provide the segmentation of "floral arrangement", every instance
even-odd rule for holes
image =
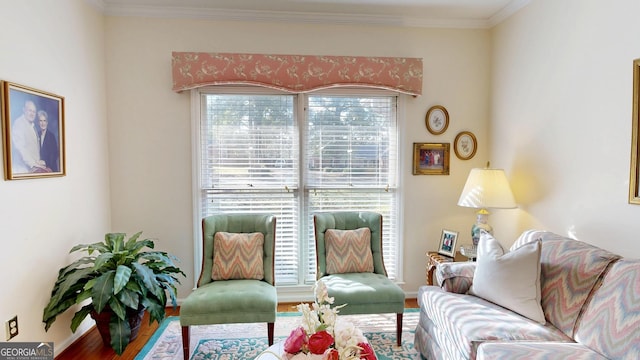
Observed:
[[[326,285],[319,279],[314,286],[315,302],[311,305],[304,303],[297,305],[297,309],[302,313],[301,326],[293,330],[285,341],[283,358],[289,360],[361,360],[376,360],[375,353],[368,343],[361,330],[356,328],[351,322],[340,320],[338,316],[339,309],[346,305],[331,307],[335,299],[328,296]]]

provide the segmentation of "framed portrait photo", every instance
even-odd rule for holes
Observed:
[[[440,241],[438,249],[438,253],[446,256],[453,257],[455,256],[456,242],[457,242],[458,232],[443,229],[442,232]]]
[[[4,166],[5,180],[40,178],[62,176],[66,175],[65,156],[64,113],[64,97],[5,81],[0,83],[2,125],[4,152]]]
[[[462,160],[468,160],[474,157],[477,150],[477,142],[476,138],[473,133],[467,131],[463,131],[458,134],[455,138],[454,143],[454,151],[457,157]]]
[[[640,204],[640,121],[640,58],[633,61],[633,93],[632,116],[631,153],[630,175],[629,188],[629,196],[628,200],[630,204]]]
[[[447,111],[444,107],[440,105],[436,105],[431,107],[427,112],[425,120],[426,125],[427,129],[430,133],[435,135],[439,135],[445,132],[449,124],[449,115]]]
[[[413,175],[449,175],[450,143],[414,143],[413,160]]]

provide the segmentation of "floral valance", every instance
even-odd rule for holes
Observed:
[[[186,52],[172,52],[173,90],[177,92],[210,85],[237,84],[249,84],[269,87],[291,92],[304,92],[338,86],[362,86],[387,89],[413,95],[420,95],[422,91],[423,64],[421,58],[380,57],[326,56],[217,53]]]

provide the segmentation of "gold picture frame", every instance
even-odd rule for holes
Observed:
[[[640,204],[640,168],[639,163],[640,158],[639,154],[640,148],[639,144],[640,138],[639,134],[640,100],[640,59],[635,59],[633,63],[633,79],[632,124],[631,155],[629,191],[629,204]]]
[[[5,180],[14,180],[66,176],[64,117],[64,97],[7,81],[0,81],[0,90],[2,125],[4,145],[4,160]]]
[[[457,157],[462,160],[468,160],[474,157],[476,153],[477,149],[477,140],[474,134],[468,131],[462,131],[456,135],[454,142],[454,151]]]
[[[413,175],[449,175],[450,143],[414,143],[413,160]]]
[[[440,105],[435,105],[430,108],[427,113],[425,118],[425,122],[427,129],[430,133],[434,135],[438,135],[442,134],[447,130],[449,123],[449,115],[447,109]]]

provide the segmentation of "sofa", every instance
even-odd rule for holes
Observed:
[[[443,263],[435,270],[436,286],[421,286],[418,291],[419,321],[415,333],[414,346],[424,359],[497,359],[640,359],[640,260],[624,258],[603,249],[547,231],[529,230],[522,233],[509,250],[500,254],[485,249],[486,244],[499,243],[488,233],[482,234],[478,248],[478,262]]]

